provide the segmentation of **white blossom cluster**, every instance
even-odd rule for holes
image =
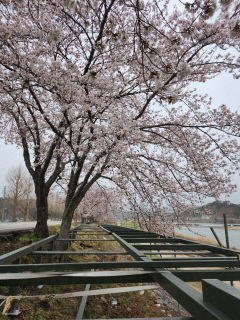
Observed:
[[[95,184],[101,180],[114,184],[143,225],[171,233],[171,224],[166,213],[170,206],[178,220],[185,207],[207,196],[219,197],[221,193],[229,193],[235,188],[230,182],[231,175],[239,165],[238,143],[239,129],[239,115],[233,113],[225,106],[213,108],[208,98],[189,89],[190,82],[203,82],[223,72],[231,72],[235,78],[239,77],[239,59],[235,53],[239,48],[238,1],[198,1],[173,8],[170,1],[157,2],[152,0],[141,1],[139,7],[131,1],[106,1],[103,7],[100,1],[61,1],[13,1],[0,2],[0,91],[1,111],[0,130],[7,142],[14,143],[23,149],[26,165],[34,180],[38,204],[54,183],[63,184],[66,191],[65,215],[72,214]]]

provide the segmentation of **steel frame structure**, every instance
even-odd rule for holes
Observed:
[[[191,314],[193,318],[153,318],[162,319],[181,320],[185,319],[208,320],[221,320],[240,319],[240,291],[221,281],[240,281],[240,252],[226,248],[202,244],[198,242],[177,238],[167,238],[155,233],[112,225],[81,225],[70,231],[68,239],[59,239],[58,235],[52,236],[4,255],[0,256],[0,285],[10,287],[10,294],[16,291],[17,286],[26,285],[52,284],[56,285],[71,284],[86,284],[86,292],[90,291],[90,284],[103,283],[135,283],[156,282],[162,287]],[[53,251],[55,241],[65,241],[70,244],[74,241],[117,241],[122,247],[124,251],[87,251]],[[130,255],[136,261],[114,262],[52,263],[52,255],[72,255],[74,254],[85,255]],[[29,254],[34,254],[37,258],[37,264],[21,264],[21,258]],[[83,319],[84,311],[88,296],[83,296],[76,318],[78,320]],[[202,293],[195,290],[186,282],[202,281]],[[48,256],[48,263],[41,263],[42,256]],[[98,236],[98,238],[82,238],[82,235]],[[49,245],[49,251],[41,250],[45,245]],[[15,312],[15,305],[13,305],[10,314]],[[157,258],[150,258],[153,256],[160,256]],[[26,271],[32,271],[29,275]],[[120,270],[124,268],[129,270]],[[102,270],[97,272],[93,270]]]

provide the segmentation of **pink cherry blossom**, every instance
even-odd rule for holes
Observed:
[[[210,98],[196,93],[189,85],[194,82],[204,82],[223,72],[230,72],[235,78],[239,78],[239,12],[238,1],[199,0],[192,3],[172,1],[140,0],[93,0],[71,1],[56,0],[42,1],[0,1],[0,92],[1,110],[0,131],[6,142],[15,144],[22,148],[27,168],[33,178],[37,200],[38,220],[36,233],[41,236],[46,235],[47,199],[50,188],[56,182],[67,189],[61,236],[65,236],[70,227],[73,213],[97,181],[103,180],[115,185],[125,199],[125,206],[146,225],[158,225],[159,232],[171,232],[171,222],[167,213],[170,209],[177,219],[182,219],[182,212],[207,196],[218,198],[223,193],[231,193],[235,187],[231,183],[231,176],[239,166],[239,115],[230,111],[227,106],[212,106]]]

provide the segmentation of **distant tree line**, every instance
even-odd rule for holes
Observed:
[[[33,186],[32,179],[26,171],[22,166],[18,166],[10,169],[7,174],[6,178],[5,197],[0,198],[0,221],[21,221],[36,220],[37,216],[36,204],[36,200],[35,196],[33,192]],[[63,201],[57,193],[52,192],[49,196],[49,214],[50,218],[60,219],[62,215],[63,209]]]

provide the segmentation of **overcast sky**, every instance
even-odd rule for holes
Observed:
[[[222,104],[226,104],[228,106],[234,111],[240,111],[240,80],[236,80],[232,79],[231,75],[226,74],[222,74],[216,78],[202,84],[197,83],[197,88],[200,93],[206,93],[213,97],[213,106],[216,107]],[[24,163],[21,149],[17,149],[14,145],[5,145],[3,141],[0,140],[0,196],[4,195],[3,194],[3,189],[6,184],[6,177],[8,170],[15,166],[17,166]],[[238,187],[238,191],[232,194],[230,198],[223,197],[222,200],[229,200],[235,203],[240,203],[240,179],[239,173],[234,176],[233,181]],[[208,199],[210,201],[212,200]]]

